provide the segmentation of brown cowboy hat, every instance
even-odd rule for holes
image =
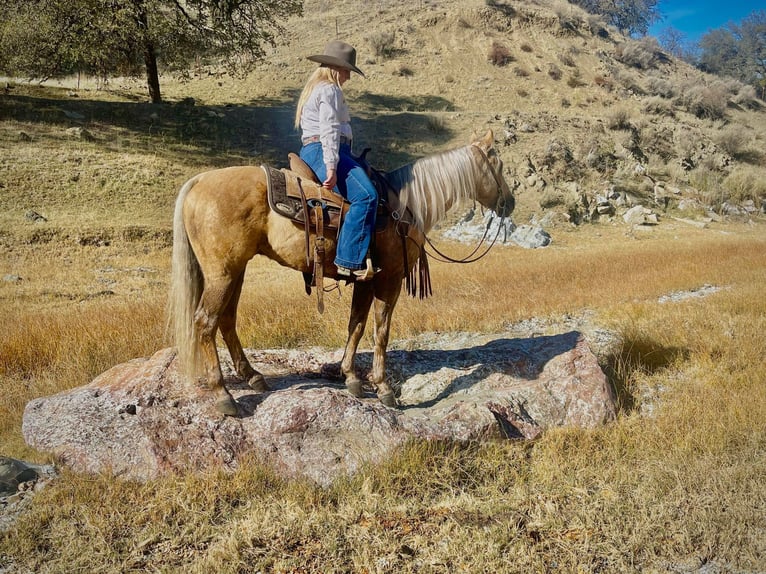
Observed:
[[[323,54],[308,56],[307,59],[325,65],[346,69],[357,73],[364,77],[364,73],[356,66],[356,50],[350,45],[339,40],[333,40],[326,45]]]

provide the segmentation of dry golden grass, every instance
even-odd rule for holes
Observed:
[[[766,395],[763,391],[766,313],[761,287],[766,279],[763,252],[766,236],[761,228],[729,226],[719,231],[676,227],[636,238],[617,228],[600,227],[564,234],[550,249],[530,251],[507,247],[494,249],[488,258],[468,267],[434,264],[435,296],[424,303],[403,298],[394,320],[395,336],[406,338],[430,330],[499,331],[520,319],[595,311],[598,323],[619,333],[623,344],[607,362],[626,399],[618,421],[598,431],[555,430],[533,443],[504,442],[483,445],[411,444],[384,466],[368,469],[325,490],[301,482],[281,480],[253,460],[233,474],[215,473],[166,478],[143,485],[67,473],[35,497],[32,509],[0,541],[0,552],[34,571],[177,572],[417,572],[636,571],[662,571],[714,562],[751,571],[765,564]],[[18,308],[1,318],[8,327],[1,338],[3,439],[5,454],[40,457],[19,444],[19,414],[27,399],[80,384],[119,361],[153,352],[162,340],[162,285],[144,300],[74,302],[37,315]],[[243,298],[243,337],[249,346],[333,345],[342,343],[349,293],[328,296],[328,311],[320,318],[295,273],[255,260]],[[660,304],[658,296],[708,283],[723,289],[707,298]],[[263,312],[280,295],[279,313]]]

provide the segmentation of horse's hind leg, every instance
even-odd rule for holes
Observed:
[[[237,415],[238,411],[236,403],[224,386],[223,377],[221,370],[215,342],[216,333],[219,326],[222,310],[230,299],[234,285],[231,280],[225,277],[211,280],[206,277],[205,287],[194,317],[195,327],[205,366],[205,381],[198,381],[198,386],[201,390],[214,393],[219,396],[215,406],[221,413],[231,416]]]
[[[237,375],[247,381],[249,386],[257,392],[265,392],[270,390],[262,374],[252,367],[245,354],[236,330],[237,311],[245,274],[244,270],[234,282],[234,289],[230,299],[220,319],[220,331],[229,351]]]

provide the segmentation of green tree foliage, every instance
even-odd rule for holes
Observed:
[[[160,102],[159,63],[165,70],[185,69],[198,58],[215,57],[231,71],[246,71],[264,56],[264,45],[275,45],[277,36],[283,32],[279,20],[302,12],[302,0],[39,0],[14,0],[0,3],[0,72],[10,75],[24,75],[33,78],[49,78],[81,71],[105,78],[111,75],[137,75],[145,71],[151,101]]]
[[[572,0],[571,3],[578,5],[590,13],[602,15],[607,22],[613,25],[623,32],[632,35],[645,35],[651,25],[661,17],[658,6],[659,0]]]
[[[731,76],[758,88],[762,99],[766,88],[766,11],[761,10],[753,12],[738,24],[731,23],[722,28],[711,30],[700,39],[700,51],[699,64],[705,70],[716,74]]]

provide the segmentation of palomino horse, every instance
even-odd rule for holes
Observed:
[[[176,201],[171,286],[169,302],[169,325],[177,347],[181,371],[197,384],[199,391],[215,399],[218,410],[227,415],[237,415],[237,405],[224,386],[215,340],[219,328],[231,356],[236,374],[261,393],[269,390],[264,377],[253,368],[246,357],[236,331],[237,308],[247,264],[258,253],[283,265],[306,273],[311,271],[306,256],[305,233],[303,227],[271,211],[267,199],[267,186],[264,170],[253,165],[214,170],[197,175],[184,184]],[[355,356],[371,307],[374,302],[374,355],[370,378],[380,400],[388,406],[396,406],[394,394],[385,377],[386,355],[391,318],[402,288],[402,283],[417,260],[426,234],[441,220],[452,205],[463,199],[474,200],[505,217],[514,209],[514,198],[502,175],[503,164],[493,147],[493,135],[490,130],[484,137],[475,139],[469,145],[423,158],[387,174],[387,180],[399,196],[400,212],[394,213],[388,226],[375,234],[373,260],[380,270],[371,280],[354,284],[347,342],[340,367],[349,393],[362,397],[362,382],[354,371]],[[340,280],[333,264],[336,237],[326,232],[325,276]],[[397,222],[405,217],[405,207],[413,220],[406,242],[397,233]]]

